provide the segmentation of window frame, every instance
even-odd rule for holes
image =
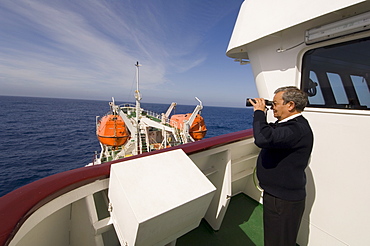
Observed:
[[[366,64],[361,60],[362,64],[360,64],[359,60],[361,48],[366,48],[367,44],[370,51],[370,37],[357,40],[331,45],[316,48],[309,50],[302,55],[302,67],[301,88],[309,94],[309,99],[318,96],[317,92],[319,87],[322,94],[322,99],[316,98],[314,102],[309,102],[307,107],[327,108],[348,109],[353,109],[370,110],[370,59],[366,60]],[[345,94],[343,101],[347,101],[349,103],[337,103],[338,95],[331,85],[330,79],[328,74],[336,74],[340,80],[342,88]],[[361,77],[364,81],[369,93],[367,98],[365,95],[365,104],[361,104],[357,89],[351,76]],[[346,61],[346,55],[350,54],[353,49],[357,49],[355,53],[355,60],[351,57]],[[312,73],[316,75],[317,81],[312,80]]]

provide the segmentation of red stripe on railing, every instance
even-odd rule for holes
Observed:
[[[120,160],[89,167],[84,167],[56,174],[39,180],[24,186],[13,191],[0,198],[0,245],[7,245],[23,223],[31,214],[43,205],[57,197],[72,190],[97,180],[108,178],[110,173],[110,166],[115,163],[135,159],[141,157],[181,148],[188,155],[248,138],[252,137],[253,133],[251,129],[232,133],[210,138],[195,142],[173,147],[129,157]]]

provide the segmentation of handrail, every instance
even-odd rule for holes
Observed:
[[[63,172],[46,177],[19,188],[7,194],[0,198],[0,245],[8,245],[21,226],[33,212],[53,199],[74,189],[95,181],[108,178],[110,174],[110,166],[116,163],[173,150],[177,149],[181,149],[188,155],[235,142],[253,137],[252,129],[241,131],[214,137],[205,139],[195,142],[185,144],[150,152],[113,161],[98,165],[80,168]]]

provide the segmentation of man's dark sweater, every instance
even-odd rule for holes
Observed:
[[[276,197],[286,200],[296,201],[304,199],[306,195],[305,187],[306,183],[306,177],[304,171],[308,164],[313,144],[313,134],[308,122],[302,115],[298,116],[286,122],[274,124],[268,124],[266,120],[266,116],[264,112],[257,109],[254,113],[254,120],[253,127],[255,143],[261,150],[257,162],[257,174],[260,184],[264,191]]]

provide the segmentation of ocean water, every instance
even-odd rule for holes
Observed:
[[[0,96],[0,196],[29,183],[50,175],[61,172],[85,166],[92,161],[95,151],[100,151],[100,146],[95,134],[95,124],[96,116],[102,116],[109,111],[108,101],[41,98]],[[208,130],[206,137],[207,138],[251,128],[253,110],[248,108],[209,107],[205,105],[202,112]],[[154,112],[165,113],[169,105],[158,104],[142,103],[143,108]],[[189,113],[193,112],[195,105],[178,105],[174,113]]]

